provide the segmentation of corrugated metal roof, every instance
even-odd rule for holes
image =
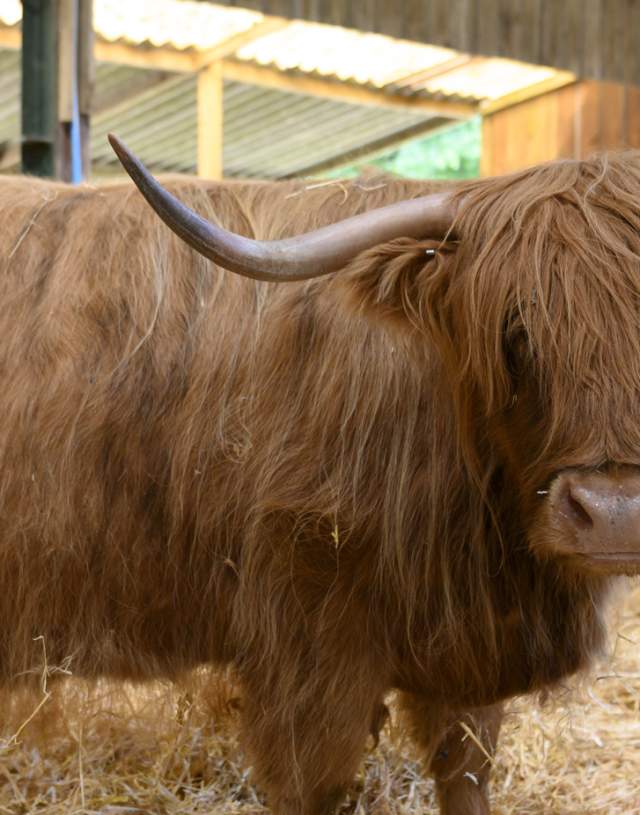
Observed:
[[[437,96],[453,96],[474,100],[494,99],[549,78],[556,73],[553,69],[501,59],[469,58],[460,60],[460,54],[448,49],[325,25],[295,21],[278,31],[259,38],[239,49],[236,55],[238,59],[272,66],[282,71],[298,71],[381,88],[393,87],[396,92],[401,89]]]
[[[94,27],[100,38],[110,42],[123,41],[135,45],[168,46],[178,49],[190,49],[207,50],[235,35],[244,32],[263,19],[263,15],[249,10],[194,2],[190,0],[94,0]],[[16,25],[22,18],[22,9],[20,0],[0,0],[0,22],[8,26]]]
[[[0,22],[7,26],[13,26],[21,20],[22,16],[22,9],[21,0],[3,0],[0,4]]]
[[[297,21],[280,30],[262,37],[242,47],[236,54],[239,59],[253,61],[263,65],[272,65],[283,71],[295,69],[324,76],[331,76],[343,81],[349,81],[383,87],[403,77],[444,65],[454,57],[456,52],[446,49],[330,26]]]
[[[20,131],[20,86],[21,76],[19,55],[15,52],[0,50],[0,144],[14,144],[18,142]]]

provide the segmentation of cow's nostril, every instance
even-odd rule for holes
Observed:
[[[567,513],[578,528],[585,529],[592,528],[594,524],[593,518],[580,500],[573,495],[570,487],[565,494],[565,502]]]
[[[548,507],[553,524],[559,531],[558,544],[560,551],[566,552],[572,549],[582,557],[592,557],[599,562],[607,559],[622,563],[627,556],[640,562],[640,474],[636,472],[616,471],[609,475],[598,472],[576,471],[560,475],[551,487]]]

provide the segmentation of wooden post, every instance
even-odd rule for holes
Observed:
[[[90,132],[90,120],[92,109],[95,77],[94,40],[93,15],[93,0],[80,0],[79,19],[78,90],[80,135],[82,154],[82,164],[86,176],[90,173],[91,165]]]
[[[198,148],[198,174],[202,177],[214,179],[221,179],[223,175],[223,86],[222,63],[218,60],[205,67],[198,72],[197,85]]]
[[[57,57],[58,69],[57,121],[58,125],[58,157],[57,176],[68,183],[72,180],[73,147],[72,140],[72,129],[74,117],[74,107],[77,97],[76,85],[77,67],[77,40],[75,34],[77,15],[77,0],[58,0],[58,53]]]
[[[22,171],[28,174],[52,177],[55,173],[56,135],[57,49],[56,0],[23,0],[22,89],[22,132],[21,155]]]
[[[93,81],[93,56],[92,0],[58,0],[58,101],[57,108],[59,143],[58,174],[64,181],[80,182],[89,170],[89,119]]]

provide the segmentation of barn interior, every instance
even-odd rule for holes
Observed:
[[[360,173],[392,173],[418,178],[470,178],[510,172],[553,158],[583,158],[598,150],[640,148],[640,4],[623,0],[437,0],[399,4],[386,0],[365,0],[353,3],[269,0],[212,3],[207,0],[0,0],[0,174],[25,172],[92,184],[121,176],[122,169],[105,138],[113,130],[157,173],[186,173],[214,179],[314,179],[309,183],[328,183]],[[241,702],[230,678],[202,672],[185,678],[181,685],[127,686],[84,683],[72,677],[54,685],[53,676],[74,666],[48,666],[45,655],[35,670],[41,677],[39,693],[0,699],[0,813],[202,813],[250,815],[269,811],[251,783],[233,727]],[[548,699],[515,701],[498,751],[486,760],[494,765],[493,797],[496,813],[629,815],[640,810],[640,587],[637,580],[624,588],[612,614],[610,651],[589,674],[571,681]],[[393,712],[378,745],[372,743],[342,812],[357,815],[411,815],[437,812],[433,788],[397,721]],[[48,55],[34,71],[34,54]]]
[[[402,26],[388,24],[380,13],[378,30],[365,29],[366,15],[359,17],[360,29],[334,23],[350,23],[336,15],[305,19],[287,15],[286,4],[256,8],[179,0],[94,0],[92,60],[80,60],[77,81],[82,118],[92,123],[85,136],[86,175],[95,179],[121,171],[106,141],[106,132],[116,131],[155,172],[196,172],[206,177],[281,178],[338,174],[369,165],[419,176],[492,175],[558,157],[580,157],[598,149],[637,145],[640,128],[640,96],[629,78],[635,67],[630,57],[623,65],[594,62],[583,69],[567,43],[554,49],[541,35],[538,56],[523,28],[542,29],[540,21],[517,19],[507,34],[485,32],[497,45],[456,41],[432,9],[434,20],[425,39],[397,35],[421,30],[405,8]],[[19,0],[0,0],[0,172],[16,172],[20,169],[22,4]],[[42,124],[37,117],[30,127],[55,129],[71,118],[71,42],[60,47],[46,74],[58,76],[54,121]],[[592,26],[582,32],[584,52],[603,48]],[[571,20],[557,20],[557,27],[571,30]],[[70,173],[58,166],[61,177]]]

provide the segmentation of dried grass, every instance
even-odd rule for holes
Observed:
[[[37,695],[25,692],[3,699],[5,740],[0,743],[0,813],[100,814],[166,813],[226,815],[258,815],[267,811],[253,787],[236,736],[238,701],[229,677],[197,673],[182,688],[160,685],[136,687],[99,683],[90,686],[74,679],[47,685],[48,673]],[[524,699],[512,703],[495,763],[493,787],[493,811],[502,815],[582,815],[588,814],[627,815],[640,811],[640,588],[636,585],[616,615],[612,630],[612,656],[588,677],[574,680],[543,705]],[[431,782],[423,777],[413,749],[396,730],[393,715],[377,748],[370,750],[342,812],[357,815],[423,815],[436,812]]]

